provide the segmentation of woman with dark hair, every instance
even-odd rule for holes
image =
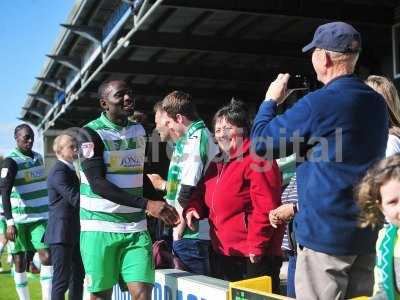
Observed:
[[[257,276],[268,275],[272,277],[274,293],[279,291],[279,273],[281,265],[281,246],[283,234],[283,227],[273,228],[269,222],[268,213],[280,205],[281,179],[278,167],[275,161],[260,160],[250,152],[250,144],[249,135],[250,129],[249,118],[244,108],[244,104],[233,99],[230,104],[222,108],[216,113],[213,121],[215,137],[221,150],[220,160],[212,162],[198,185],[184,213],[189,227],[195,227],[198,219],[208,218],[210,223],[210,234],[213,251],[210,259],[212,276],[231,281],[235,281]]]

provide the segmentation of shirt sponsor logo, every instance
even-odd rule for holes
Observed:
[[[139,157],[133,154],[123,156],[123,155],[116,153],[114,153],[110,155],[110,166],[111,170],[122,170],[126,168],[141,168],[143,164],[143,157],[142,159]]]
[[[36,178],[43,177],[44,175],[44,170],[42,169],[40,170],[32,171],[31,174],[32,178]]]
[[[32,179],[39,178],[44,176],[44,170],[38,170],[34,171],[25,171],[24,173],[24,177],[25,181],[31,181]]]
[[[136,157],[132,155],[130,155],[123,158],[122,159],[120,163],[120,166],[124,167],[128,167],[132,168],[137,167],[142,165],[142,161]]]

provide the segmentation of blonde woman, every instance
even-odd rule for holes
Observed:
[[[388,106],[389,116],[390,116],[389,133],[386,152],[386,157],[390,156],[397,153],[400,153],[400,102],[398,94],[396,88],[392,82],[388,79],[386,77],[374,75],[370,75],[365,82],[367,84],[372,88],[383,96]]]

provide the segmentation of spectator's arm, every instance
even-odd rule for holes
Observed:
[[[281,180],[279,170],[275,161],[254,161],[247,167],[246,174],[246,179],[250,181],[250,186],[251,210],[248,216],[248,232],[247,241],[249,254],[262,255],[267,243],[269,242],[275,230],[271,225],[269,221],[269,215],[270,211],[278,207],[281,203]]]
[[[306,99],[307,96],[298,101],[292,108],[288,110],[282,115],[276,116],[277,110],[277,105],[275,101],[264,101],[261,105],[257,114],[254,120],[251,132],[251,137],[252,145],[258,155],[269,159],[287,156],[299,150],[294,147],[308,141],[311,131],[312,118],[311,109]],[[280,153],[280,147],[286,145],[286,153]]]
[[[10,158],[6,158],[3,162],[1,168],[0,175],[0,185],[2,198],[2,202],[4,214],[6,220],[13,219],[12,213],[11,202],[10,198],[12,190],[15,180],[17,172],[17,165],[15,161]]]
[[[196,189],[196,187],[194,186],[182,184],[181,185],[180,191],[178,197],[178,201],[182,207],[186,207],[188,203],[190,200],[191,196]]]

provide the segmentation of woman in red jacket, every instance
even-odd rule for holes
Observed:
[[[276,162],[262,159],[251,153],[249,136],[250,124],[243,103],[233,100],[230,104],[220,109],[214,117],[214,133],[222,153],[220,157],[212,162],[197,187],[185,211],[188,226],[194,228],[198,219],[208,218],[210,225],[210,236],[213,249],[210,259],[212,276],[231,281],[235,281],[258,276],[267,275],[271,276],[273,281],[273,292],[279,292],[279,273],[281,265],[281,246],[283,234],[283,227],[274,228],[270,225],[268,216],[270,211],[278,207],[281,203],[281,176]]]

